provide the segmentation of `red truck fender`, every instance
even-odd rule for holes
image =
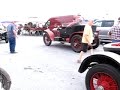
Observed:
[[[55,36],[54,37],[54,33],[49,29],[43,31],[48,34],[51,40],[53,41]]]

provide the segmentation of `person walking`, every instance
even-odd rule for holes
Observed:
[[[94,39],[93,34],[92,27],[91,27],[93,24],[93,20],[89,20],[85,26],[83,33],[82,40],[82,44],[81,48],[80,57],[77,61],[77,63],[81,63],[82,61],[82,59],[83,53],[87,52],[88,48],[89,45],[91,52],[91,56],[93,54],[93,50],[92,46],[93,40]]]
[[[7,33],[9,44],[10,53],[17,53],[15,51],[16,41],[17,33],[16,28],[16,24],[15,26],[14,22],[10,23],[7,27]]]
[[[110,32],[108,32],[108,34],[111,38],[112,39],[112,43],[116,42],[120,42],[120,16],[118,19],[118,23],[111,28]]]

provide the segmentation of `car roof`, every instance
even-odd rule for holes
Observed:
[[[97,20],[94,22],[99,21],[116,21],[114,20],[109,20],[103,19],[105,20]]]
[[[54,21],[62,23],[68,23],[73,21],[74,17],[74,15],[66,15],[68,16],[63,16],[53,17],[48,20],[53,21]]]

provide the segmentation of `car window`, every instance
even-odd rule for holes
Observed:
[[[114,25],[114,21],[104,21],[102,25],[102,27],[112,27]]]
[[[49,27],[50,23],[50,21],[47,21],[44,26],[45,27]]]
[[[101,27],[102,25],[102,21],[97,21],[94,23],[97,27]]]
[[[96,21],[94,24],[98,27],[112,27],[114,25],[114,21],[110,20],[112,21],[106,21],[108,20],[104,21]]]

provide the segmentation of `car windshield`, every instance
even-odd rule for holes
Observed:
[[[50,21],[47,21],[44,26],[45,27],[49,27],[50,23]]]
[[[112,20],[108,21],[106,20],[104,21],[96,21],[95,24],[97,27],[112,27],[114,25],[114,21]]]

